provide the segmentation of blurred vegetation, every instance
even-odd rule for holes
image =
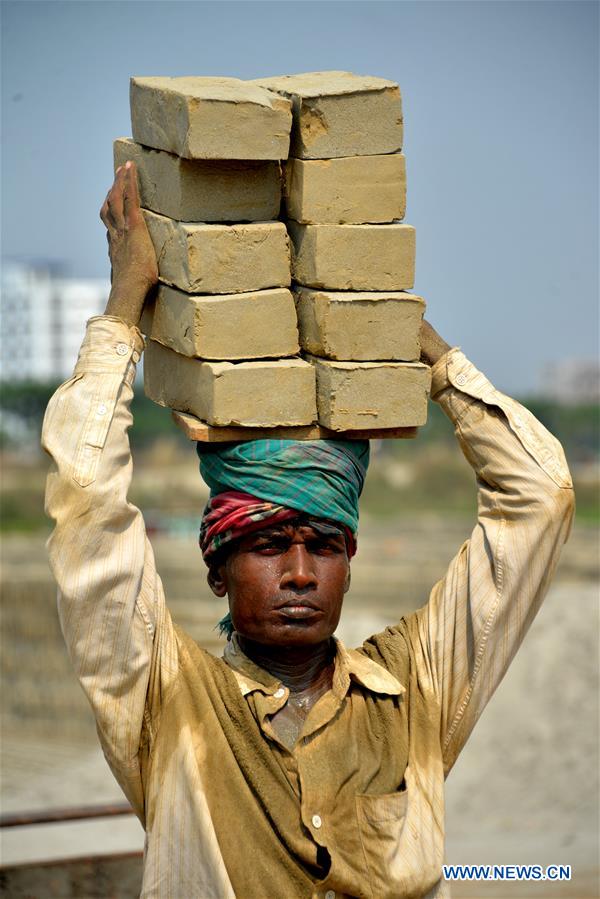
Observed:
[[[376,441],[373,445],[372,462],[361,505],[364,515],[379,518],[409,514],[449,513],[467,517],[474,516],[476,498],[471,470],[463,458],[451,425],[437,405],[431,403],[427,424],[415,440]],[[44,411],[57,384],[22,383],[2,386],[0,397],[0,447],[2,451],[1,526],[2,531],[32,532],[50,530],[43,510],[43,495],[47,463],[38,445]],[[132,408],[135,425],[129,434],[136,463],[132,498],[144,511],[164,516],[200,516],[202,497],[194,452],[190,453],[189,442],[173,424],[168,410],[160,408],[146,398],[140,385],[136,389]],[[595,523],[599,520],[598,485],[600,435],[600,407],[588,405],[566,406],[532,397],[521,400],[562,443],[574,476],[577,499],[577,517],[582,522]]]
[[[44,413],[50,398],[60,384],[54,382],[49,383],[23,382],[18,384],[2,384],[0,390],[0,413],[16,416],[23,421],[32,438],[39,440]],[[141,386],[136,386],[132,409],[135,425],[129,435],[133,449],[147,446],[163,435],[170,435],[184,447],[189,441],[173,427],[169,411],[160,408],[146,397]],[[0,424],[0,447],[6,448],[14,447],[14,442],[10,439],[8,426]]]

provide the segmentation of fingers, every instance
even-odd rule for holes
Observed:
[[[120,231],[124,230],[125,223],[124,219],[123,200],[124,168],[119,167],[116,172],[114,182],[108,193],[106,198],[100,211],[100,217],[107,228]]]
[[[114,182],[113,185],[107,194],[100,211],[100,218],[108,230],[116,226],[111,213],[110,204],[111,192],[114,186]],[[117,169],[117,175],[119,170]]]
[[[135,224],[141,220],[140,203],[135,163],[129,160],[125,165],[124,181],[123,186],[123,207],[126,224],[131,225]]]
[[[140,210],[140,202],[135,162],[129,161],[123,166],[119,166],[116,171],[114,183],[109,191],[100,211],[100,217],[110,233],[111,230],[122,231],[143,221],[143,217]]]
[[[125,223],[123,201],[123,197],[125,177],[125,169],[121,165],[117,170],[114,182],[107,196],[110,217],[111,217],[117,230],[122,231],[125,227]]]
[[[117,229],[116,223],[112,214],[108,194],[100,211],[100,217],[107,230],[107,238],[110,247],[111,235],[113,235]]]
[[[100,213],[100,217],[103,223],[107,228],[112,227],[112,223],[110,222],[109,215],[108,196],[104,202],[101,208]]]

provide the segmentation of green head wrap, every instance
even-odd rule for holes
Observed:
[[[197,444],[201,475],[211,490],[211,497],[230,490],[239,491],[320,518],[328,519],[346,525],[355,535],[358,528],[358,502],[369,462],[369,442],[362,440],[328,440],[306,441],[264,439],[226,444]]]

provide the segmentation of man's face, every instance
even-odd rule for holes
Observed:
[[[209,584],[218,595],[228,594],[231,615],[236,631],[249,640],[266,645],[301,646],[319,644],[331,636],[338,624],[344,595],[348,588],[350,567],[343,532],[324,533],[316,526],[296,521],[271,527],[244,537],[217,572],[209,575]]]

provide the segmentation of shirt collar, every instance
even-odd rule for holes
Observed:
[[[347,649],[339,638],[333,637],[336,648],[334,679],[334,691],[346,693],[352,680],[356,681],[371,692],[386,695],[400,695],[405,692],[405,688],[390,672],[358,650]],[[224,649],[223,657],[225,661],[234,672],[243,697],[256,690],[268,695],[273,695],[282,684],[278,679],[249,659],[241,649],[235,631]]]
[[[225,645],[223,656],[224,660],[234,672],[240,686],[241,691],[244,696],[251,692],[258,690],[268,695],[273,694],[280,685],[280,681],[268,672],[253,662],[242,650],[239,644],[237,633],[235,631]]]
[[[336,668],[338,657],[340,661],[340,667],[345,668],[351,678],[374,693],[389,695],[400,695],[405,692],[405,687],[384,667],[371,659],[359,650],[347,649],[339,638],[334,638],[337,647]]]

